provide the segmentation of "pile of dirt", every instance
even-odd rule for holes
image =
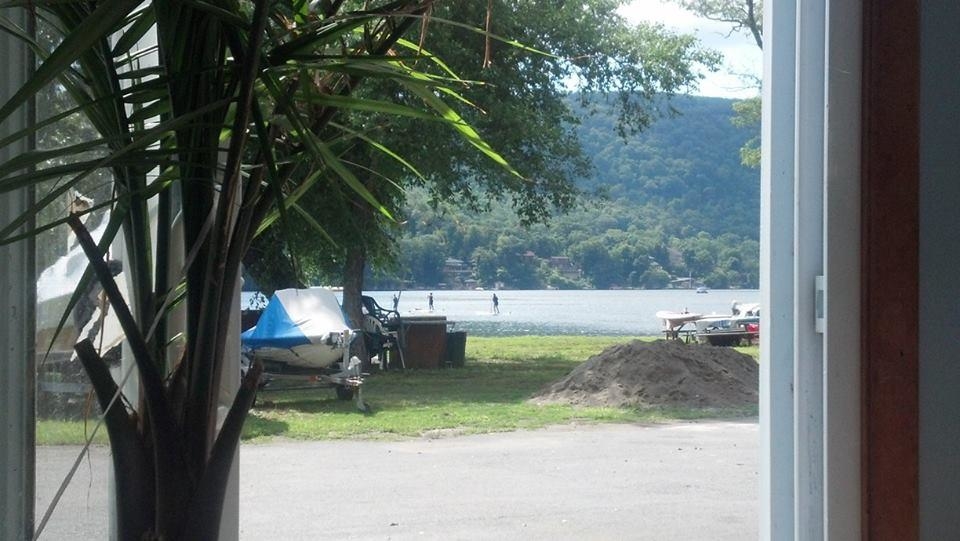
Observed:
[[[625,407],[740,408],[758,404],[758,363],[751,357],[729,348],[669,341],[644,342],[636,340],[629,343],[612,346],[587,360],[562,379],[553,383],[532,398],[533,402],[541,404],[558,403],[592,406]]]

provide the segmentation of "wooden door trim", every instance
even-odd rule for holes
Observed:
[[[917,539],[919,531],[919,480],[918,461],[919,439],[919,252],[919,140],[920,40],[919,0],[864,0],[864,15],[862,199],[862,418],[863,539]]]

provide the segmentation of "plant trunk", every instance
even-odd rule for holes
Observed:
[[[115,478],[115,499],[117,510],[117,530],[120,539],[137,539],[145,532],[153,531],[155,523],[155,485],[151,474],[155,469],[147,445],[138,429],[136,418],[126,412],[122,401],[112,402],[118,388],[105,363],[88,339],[76,343],[75,351],[89,378],[104,416],[104,422],[109,435]]]

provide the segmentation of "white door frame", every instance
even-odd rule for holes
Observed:
[[[861,520],[860,439],[860,228],[861,0],[788,0],[768,3],[764,12],[765,36],[762,146],[761,223],[761,296],[763,305],[761,343],[761,430],[760,529],[761,539],[859,539]]]

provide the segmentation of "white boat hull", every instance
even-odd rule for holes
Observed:
[[[343,359],[343,348],[338,345],[316,344],[308,344],[291,348],[280,348],[264,347],[250,351],[250,355],[259,360],[276,362],[299,368],[324,369]]]

